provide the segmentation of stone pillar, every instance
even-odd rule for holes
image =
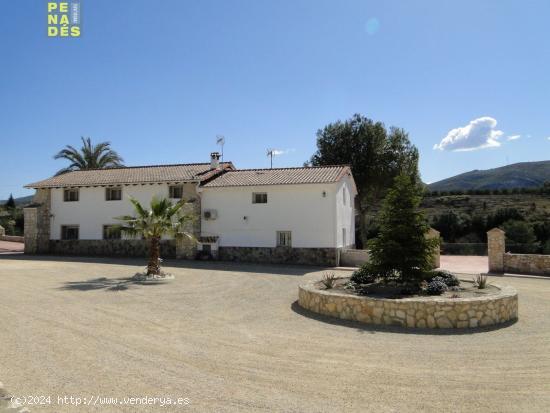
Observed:
[[[432,257],[432,262],[433,268],[439,268],[440,266],[440,244],[438,244],[438,246],[433,250]],[[430,229],[426,235],[427,240],[428,239],[435,239],[440,240],[440,232],[434,229],[435,228],[430,228]]]
[[[50,216],[51,194],[51,189],[38,189],[35,194],[33,199],[33,203],[24,209],[24,235],[25,243],[24,252],[30,254],[49,253],[50,230],[51,222]]]
[[[504,273],[504,264],[505,242],[505,232],[498,228],[494,228],[487,232],[488,249],[489,273]]]
[[[24,207],[24,252],[27,254],[37,254],[37,207]]]
[[[5,235],[5,230],[0,224],[0,237],[6,236]]]

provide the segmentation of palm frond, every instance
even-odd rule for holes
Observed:
[[[148,217],[150,214],[150,212],[145,209],[141,204],[139,201],[132,197],[130,197],[130,201],[133,205],[135,209],[140,217]]]
[[[140,202],[133,198],[129,198],[135,210],[135,216],[126,215],[114,218],[122,222],[120,228],[123,233],[134,236],[141,236],[145,238],[159,238],[166,234],[177,236],[185,236],[191,239],[196,239],[193,235],[185,230],[190,223],[198,218],[191,213],[184,213],[180,210],[185,203],[183,200],[173,205],[168,199],[164,198],[152,197],[150,204],[150,209],[146,209]]]
[[[71,166],[67,168],[62,169],[58,174],[62,171],[75,170],[83,170],[99,168],[106,168],[110,167],[123,166],[123,160],[115,151],[110,148],[110,142],[101,142],[94,146],[90,138],[81,137],[82,146],[79,150],[69,144],[63,149],[54,155],[54,159],[65,159],[71,162]]]

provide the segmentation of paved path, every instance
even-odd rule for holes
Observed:
[[[23,243],[13,242],[4,241],[0,240],[0,253],[8,253],[19,252],[23,252],[24,248],[24,244]]]
[[[464,256],[442,255],[441,258],[441,268],[460,273],[488,273],[488,256]]]
[[[275,267],[251,265],[192,263],[166,263],[176,279],[164,285],[135,285],[122,280],[144,267],[144,262],[133,260],[63,259],[0,255],[0,378],[13,395],[59,395],[116,397],[131,396],[157,396],[188,397],[192,403],[188,407],[130,406],[75,407],[52,405],[31,411],[72,412],[344,412],[535,412],[550,411],[550,279],[491,278],[492,282],[514,285],[520,293],[520,321],[506,328],[470,331],[456,334],[373,327],[310,315],[295,305],[298,284],[321,277],[322,271],[304,267]]]

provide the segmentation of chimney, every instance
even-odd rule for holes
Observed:
[[[211,156],[210,165],[211,163],[211,169],[219,169],[220,167],[220,161],[219,163],[220,158],[220,154],[217,152],[212,152],[210,156]]]

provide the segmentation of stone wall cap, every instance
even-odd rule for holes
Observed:
[[[494,228],[486,232],[489,233],[500,233],[504,234],[506,232],[499,228]]]

